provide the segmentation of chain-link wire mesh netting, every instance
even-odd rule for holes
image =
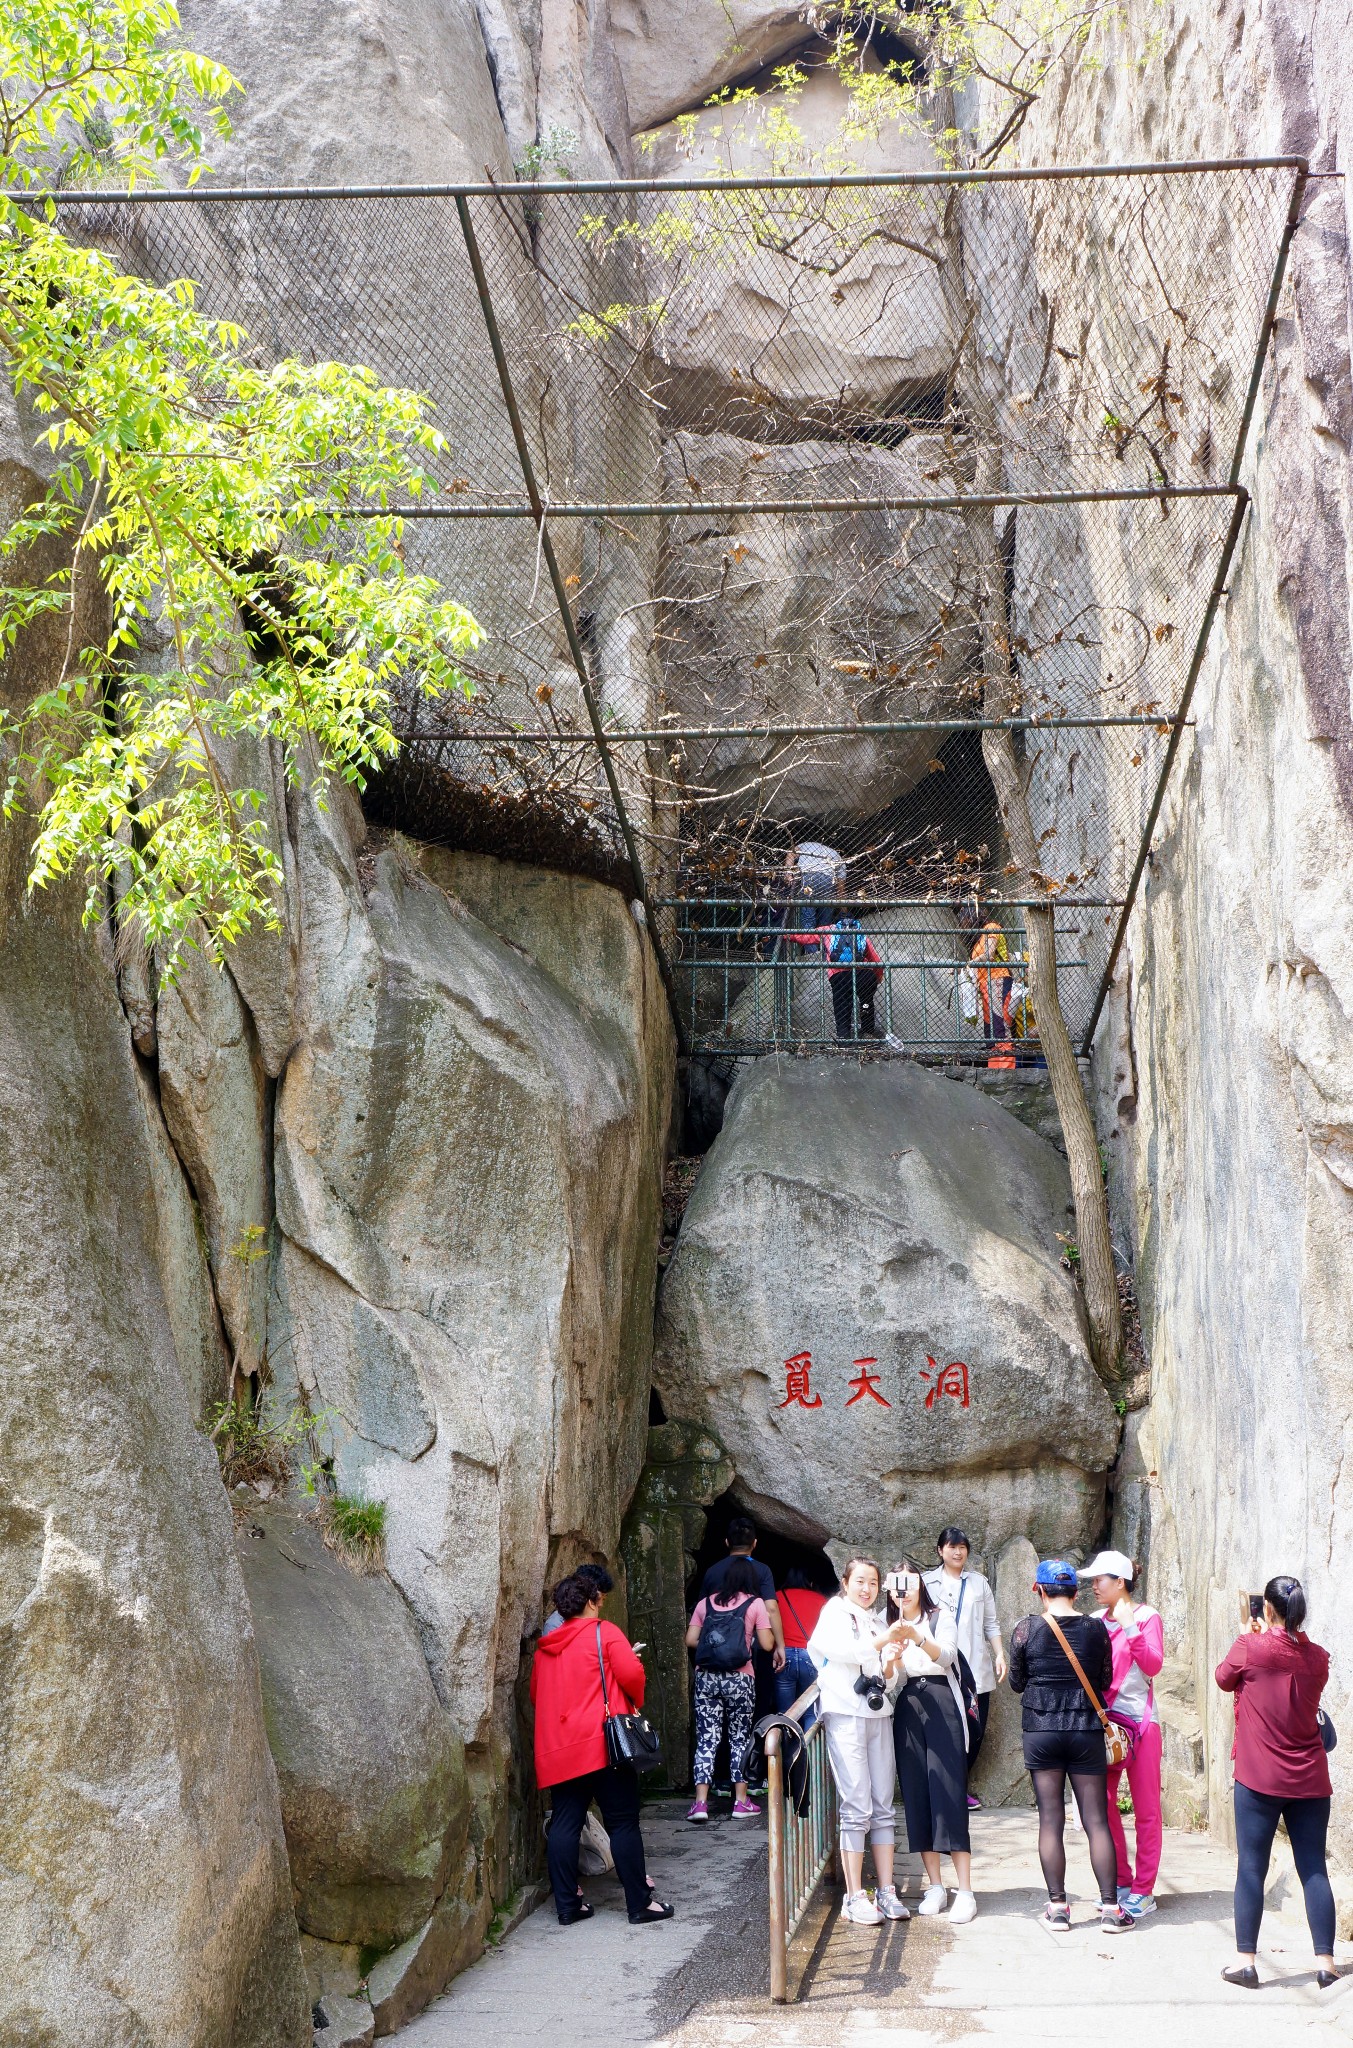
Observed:
[[[1089,1024],[1233,528],[1240,445],[1295,178],[1286,162],[976,179],[141,198],[80,203],[68,225],[151,278],[192,277],[202,310],[240,320],[258,359],[344,357],[429,394],[450,447],[433,499],[409,511],[405,554],[471,609],[484,629],[469,703],[400,703],[401,759],[368,795],[370,813],[421,835],[590,873],[644,893],[689,1044],[740,1052],[877,1033],[936,1054],[1037,1037],[1021,974],[1024,904],[1055,901],[1062,1002],[1073,1036]],[[1035,868],[1014,864],[986,762],[994,743],[1014,744],[1039,842]],[[851,929],[831,960],[811,934],[846,918]]]

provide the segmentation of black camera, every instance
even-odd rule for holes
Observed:
[[[881,1676],[862,1673],[854,1682],[853,1691],[865,1699],[869,1708],[874,1712],[882,1711],[884,1704],[884,1682]]]

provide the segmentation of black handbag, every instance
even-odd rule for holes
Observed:
[[[637,1711],[613,1716],[610,1710],[602,1647],[601,1626],[598,1621],[596,1642],[604,1705],[603,1729],[608,1765],[612,1769],[627,1766],[642,1774],[657,1768],[663,1763],[659,1736],[646,1718]]]
[[[1326,1754],[1332,1752],[1337,1745],[1337,1731],[1331,1717],[1322,1708],[1317,1710],[1317,1722],[1323,1748]]]

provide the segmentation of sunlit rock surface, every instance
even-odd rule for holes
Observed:
[[[1075,1287],[1060,1263],[1070,1215],[1066,1166],[1060,1155],[986,1096],[909,1064],[764,1059],[743,1070],[689,1206],[661,1292],[655,1376],[668,1415],[708,1427],[735,1465],[735,1483],[770,1526],[795,1539],[932,1555],[936,1529],[957,1519],[990,1558],[1017,1535],[1044,1551],[1085,1545],[1100,1525],[1105,1473],[1118,1448],[1119,1422],[1089,1360]]]
[[[1188,1692],[1174,1678],[1166,1704],[1167,1803],[1228,1827],[1232,1711],[1210,1674],[1235,1632],[1236,1589],[1291,1570],[1307,1585],[1311,1632],[1333,1655],[1328,1703],[1337,1722],[1353,1688],[1342,1562],[1353,1539],[1353,1467],[1347,1455],[1353,1383],[1346,1333],[1353,1318],[1353,919],[1353,750],[1349,705],[1350,437],[1348,216],[1343,181],[1324,177],[1308,187],[1242,477],[1254,499],[1193,707],[1197,730],[1185,744],[1096,1054],[1095,1076],[1120,1234],[1133,1247],[1153,1384],[1149,1423],[1123,1505],[1124,1529],[1149,1553],[1147,1595],[1165,1613],[1167,1651],[1188,1667]],[[1032,119],[1022,144],[1029,161],[1199,159],[1289,150],[1307,154],[1317,172],[1339,168],[1338,136],[1347,132],[1349,7],[1282,4],[1256,12],[1230,1],[1212,13],[1135,6],[1099,39],[1096,64]],[[1353,1896],[1353,1842],[1336,1751],[1332,1843],[1346,1899]],[[1203,238],[1191,288],[1200,298],[1215,285],[1215,256]],[[1200,447],[1199,481],[1224,472],[1225,450]],[[1140,61],[1146,40],[1169,57]]]

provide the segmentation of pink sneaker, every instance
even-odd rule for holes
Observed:
[[[760,1805],[748,1798],[736,1800],[731,1810],[732,1817],[751,1817],[759,1815],[761,1811]]]
[[[689,1822],[697,1824],[705,1824],[709,1821],[708,1803],[696,1800],[690,1807],[686,1817]]]

